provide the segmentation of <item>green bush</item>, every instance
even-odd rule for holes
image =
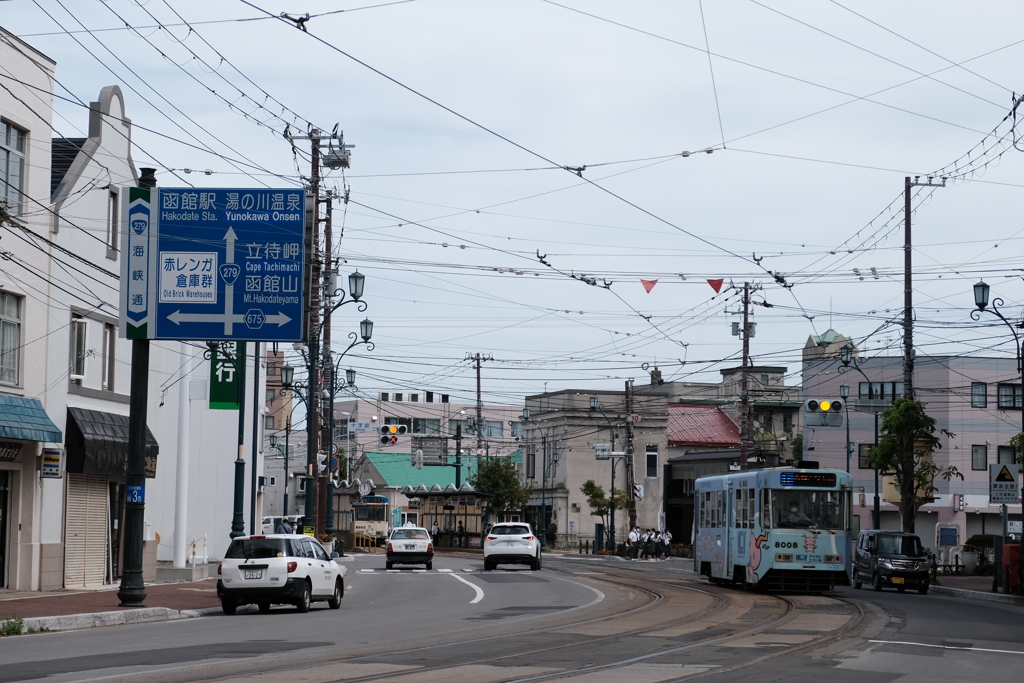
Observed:
[[[22,618],[16,615],[11,618],[11,619],[0,622],[0,636],[20,635],[24,629],[24,622]]]

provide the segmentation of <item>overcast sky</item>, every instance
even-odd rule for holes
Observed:
[[[755,287],[753,318],[752,363],[788,367],[791,383],[799,383],[800,351],[809,336],[832,328],[856,340],[865,355],[902,353],[904,176],[948,176],[946,187],[913,189],[915,341],[918,354],[1016,355],[1012,335],[993,315],[974,323],[971,286],[983,277],[1007,303],[1006,315],[1021,317],[1024,141],[1015,149],[1013,94],[1024,92],[1024,3],[924,1],[580,0],[411,0],[387,3],[325,1],[15,0],[0,4],[0,24],[58,62],[55,136],[85,136],[88,104],[106,84],[120,84],[133,125],[136,167],[153,166],[166,187],[293,187],[309,174],[309,142],[288,143],[282,133],[339,128],[353,148],[351,169],[329,172],[325,185],[351,197],[334,211],[343,275],[356,268],[366,275],[367,314],[375,323],[375,350],[354,349],[342,363],[357,369],[361,392],[431,390],[474,401],[475,373],[466,354],[484,353],[483,390],[486,403],[521,403],[523,395],[561,389],[621,389],[626,378],[648,381],[643,364],[660,365],[666,379],[716,381],[722,368],[739,366],[741,343],[731,335],[745,281]],[[334,320],[339,341],[363,316],[347,307]],[[302,30],[279,15],[310,16]],[[706,281],[725,280],[718,295]],[[648,294],[640,280],[658,280]]]

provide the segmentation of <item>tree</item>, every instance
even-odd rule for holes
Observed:
[[[878,444],[869,451],[869,462],[883,472],[893,473],[900,496],[899,506],[903,532],[914,532],[916,515],[920,507],[931,500],[936,489],[934,482],[938,476],[947,481],[954,477],[964,478],[954,465],[942,468],[934,464],[930,456],[934,450],[941,448],[940,439],[935,435],[936,425],[934,418],[929,417],[922,402],[899,397],[882,415]],[[945,430],[940,431],[950,437],[955,435]]]
[[[797,433],[792,438],[790,442],[790,447],[793,461],[801,461],[803,458],[803,447],[804,445],[802,433]]]
[[[508,458],[481,458],[475,476],[470,477],[469,482],[478,493],[485,494],[483,504],[486,514],[498,516],[508,513],[522,511],[529,499],[531,491],[520,482],[515,466]]]
[[[580,491],[586,496],[588,505],[591,510],[591,514],[600,518],[602,523],[607,526],[606,518],[610,512],[610,502],[603,487],[588,479],[581,487]],[[629,499],[626,491],[621,489],[614,489],[614,495],[615,509],[620,510],[628,507]]]

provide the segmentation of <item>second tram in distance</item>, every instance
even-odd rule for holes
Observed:
[[[832,590],[836,585],[850,585],[847,570],[850,544],[852,476],[844,471],[817,468],[817,463],[804,463],[804,468],[785,467],[744,471],[698,478],[695,483],[694,540],[694,570],[714,583],[728,583],[778,591],[823,592]]]

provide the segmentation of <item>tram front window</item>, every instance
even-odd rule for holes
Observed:
[[[381,522],[385,520],[387,512],[384,506],[374,505],[356,505],[354,508],[356,521]]]
[[[810,528],[834,530],[842,530],[848,527],[847,512],[849,508],[849,493],[840,491],[822,491],[788,489],[771,491],[772,527],[777,528]]]

